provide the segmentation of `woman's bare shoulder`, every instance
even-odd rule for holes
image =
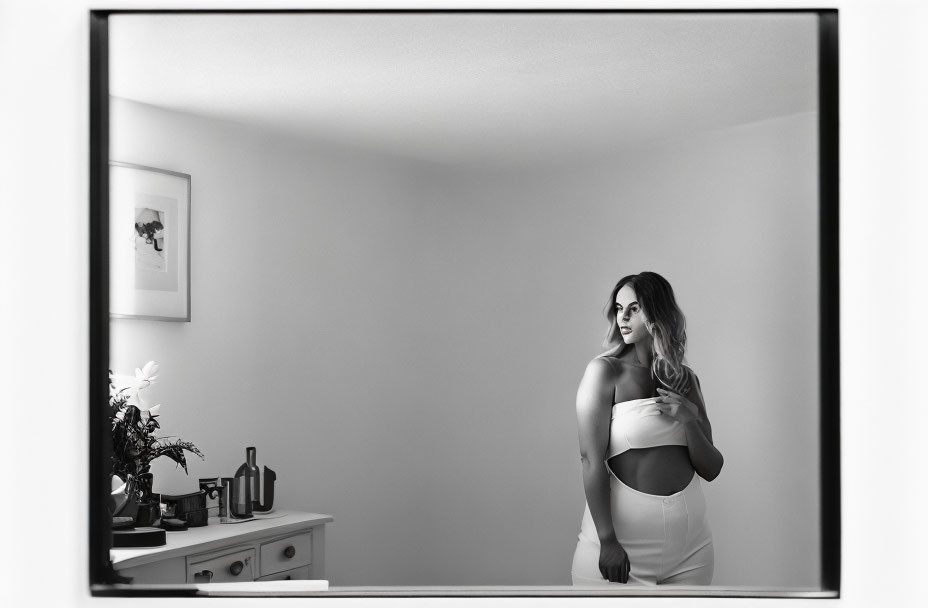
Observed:
[[[599,406],[613,403],[616,372],[615,368],[606,360],[600,356],[591,360],[587,365],[577,393],[577,404],[578,410],[592,414],[600,410]]]
[[[624,384],[634,382],[633,377],[632,370],[635,366],[628,364],[617,357],[612,356],[600,355],[590,361],[587,367],[587,377],[601,384],[612,386],[620,389]]]
[[[598,356],[589,361],[586,367],[585,377],[600,380],[612,380],[619,374],[619,370],[614,360],[603,356]]]

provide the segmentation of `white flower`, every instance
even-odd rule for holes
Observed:
[[[116,391],[125,397],[127,404],[138,406],[138,392],[143,386],[141,382],[132,376],[117,374],[112,375],[112,381]]]
[[[150,361],[144,365],[142,369],[136,368],[135,373],[136,378],[141,381],[146,381],[150,384],[157,378],[156,374],[159,367],[154,361]]]
[[[153,361],[148,361],[141,369],[136,368],[134,377],[126,375],[113,375],[113,383],[118,391],[122,391],[126,398],[126,404],[135,406],[141,411],[149,411],[160,406],[160,404],[151,408],[141,391],[147,390],[157,377],[158,365]]]

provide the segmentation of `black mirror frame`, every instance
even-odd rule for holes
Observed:
[[[820,440],[820,493],[821,589],[839,597],[841,580],[840,357],[839,276],[839,154],[838,39],[838,9],[705,10],[535,10],[529,9],[417,10],[90,10],[89,224],[90,244],[89,295],[89,429],[89,581],[92,595],[130,595],[181,596],[198,595],[193,586],[165,589],[113,587],[119,582],[108,556],[112,543],[108,505],[110,486],[105,472],[112,453],[106,411],[109,393],[109,107],[108,38],[110,14],[221,13],[343,13],[507,12],[662,13],[687,12],[714,13],[810,13],[818,15],[819,123],[819,284]],[[407,596],[424,594],[399,591],[391,595]],[[787,593],[760,594],[771,597],[791,596]],[[519,596],[546,595],[543,589],[539,594],[515,593]],[[498,595],[480,591],[481,596]],[[725,593],[726,597],[743,595]]]

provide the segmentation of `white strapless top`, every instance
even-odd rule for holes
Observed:
[[[636,449],[668,445],[676,445],[687,446],[685,430],[682,423],[660,412],[654,397],[617,403],[613,405],[611,421],[609,442],[606,453],[606,460],[631,449]]]

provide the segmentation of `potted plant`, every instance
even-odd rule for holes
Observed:
[[[151,463],[158,458],[168,457],[188,472],[185,452],[190,452],[204,459],[204,455],[193,443],[172,437],[158,437],[155,432],[161,427],[157,419],[161,404],[149,407],[140,393],[152,385],[159,365],[150,360],[143,368],[135,370],[135,378],[130,380],[127,387],[117,388],[110,369],[109,419],[111,424],[112,448],[111,475],[119,478],[123,483],[122,492],[127,500],[118,506],[114,515],[134,516],[138,525],[151,525],[159,515],[158,504],[152,497],[152,475],[150,471]]]

